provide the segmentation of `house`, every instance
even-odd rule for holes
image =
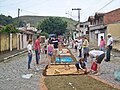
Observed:
[[[89,31],[88,27],[89,29],[89,22],[87,20],[86,22],[82,22],[78,23],[75,25],[76,29],[76,31],[72,34],[76,34],[73,36],[77,36],[75,38],[79,37],[80,36],[87,36],[89,33],[88,29]]]
[[[27,30],[27,29],[23,27],[24,28],[19,28],[19,33],[17,33],[17,49],[20,50],[18,49],[22,49],[26,48],[28,40],[31,39],[33,40],[33,33],[28,31]]]
[[[95,45],[93,46],[97,46],[99,45],[100,37],[101,36],[103,36],[107,41],[107,37],[106,37],[108,33],[112,33],[110,34],[114,37],[113,38],[115,42],[117,39],[117,43],[119,43],[120,39],[118,38],[120,34],[119,35],[120,29],[119,27],[120,23],[120,8],[117,9],[106,13],[95,13],[95,16],[91,16],[88,18],[88,22],[90,22],[89,28],[89,32],[90,44]],[[114,49],[116,46],[116,44],[114,44],[113,47]]]
[[[20,32],[20,33],[17,34],[17,49],[20,50],[18,49],[22,49],[26,48],[28,40],[31,39],[32,39],[32,40],[34,44],[35,39],[34,34],[37,33],[37,29],[35,27],[31,27],[30,24],[27,24],[26,27],[18,28]]]

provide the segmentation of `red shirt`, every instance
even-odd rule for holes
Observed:
[[[34,47],[35,50],[40,50],[40,40],[38,39],[36,39]]]

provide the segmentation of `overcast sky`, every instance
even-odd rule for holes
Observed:
[[[74,10],[72,12],[72,8],[81,8],[80,15],[80,21],[82,21],[82,22],[87,20],[89,16],[94,16],[95,12],[108,12],[118,8],[120,8],[120,0],[0,0],[0,13],[8,16],[9,15],[13,17],[17,17],[18,15],[18,10],[17,12],[18,8],[22,9],[20,11],[20,16],[26,15],[30,15],[45,16],[53,16],[68,17],[73,19],[78,20],[78,11]]]

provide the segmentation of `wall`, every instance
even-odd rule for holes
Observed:
[[[13,33],[12,36],[12,49],[16,49],[17,47],[17,34]]]
[[[120,21],[120,8],[117,9],[112,11],[105,14],[104,17],[104,24],[109,24]]]
[[[0,52],[6,51],[10,50],[10,34],[6,33],[0,33]],[[12,49],[16,49],[17,47],[17,35],[16,34],[12,34],[12,41],[11,39],[12,43]]]
[[[0,45],[1,49],[0,47],[0,52],[8,50],[10,50],[10,38],[9,34],[5,33],[0,33],[0,43],[1,41]]]
[[[118,24],[109,24],[107,28],[109,34],[110,33],[111,33],[113,37],[118,38],[116,37],[120,37],[120,23],[116,23]]]
[[[113,48],[116,49],[120,50],[120,23],[116,24],[109,24],[107,28],[108,34],[109,32],[112,36],[114,41],[113,44]]]

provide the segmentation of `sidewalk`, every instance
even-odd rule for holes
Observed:
[[[18,55],[23,53],[27,51],[26,49],[21,49],[23,50],[19,50],[7,51],[3,53],[0,53],[0,62],[1,62],[9,58],[11,58]]]

